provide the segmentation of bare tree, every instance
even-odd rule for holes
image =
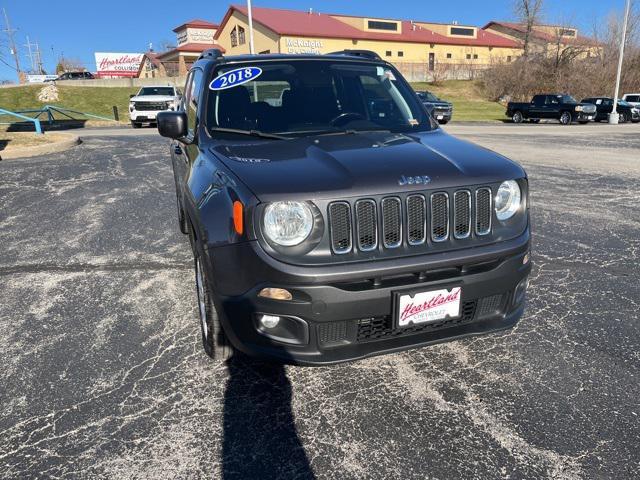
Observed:
[[[540,22],[544,5],[544,0],[513,0],[513,8],[516,18],[525,26],[523,52],[523,56],[527,57],[529,55],[532,33],[535,25]]]

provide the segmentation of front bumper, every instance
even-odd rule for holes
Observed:
[[[129,112],[129,116],[131,121],[140,122],[155,122],[156,120],[157,114],[161,112],[167,110],[147,111],[143,110],[139,111],[134,110]]]
[[[598,113],[576,112],[576,121],[580,122],[595,121],[597,114]]]
[[[302,365],[321,365],[353,360],[495,331],[511,327],[518,321],[524,311],[524,292],[516,288],[524,285],[531,269],[530,261],[523,264],[523,259],[530,253],[528,229],[521,237],[497,244],[460,251],[375,262],[318,268],[293,266],[278,262],[263,254],[258,246],[248,243],[212,248],[208,251],[218,313],[224,329],[234,347],[247,354]],[[462,287],[461,316],[434,323],[415,325],[403,331],[394,327],[393,297],[397,293],[436,290],[453,287]],[[306,325],[300,332],[298,343],[279,341],[259,333],[258,314],[278,315]],[[285,288],[294,294],[291,302],[258,297],[258,292],[265,287]],[[246,289],[251,278],[263,280]],[[378,280],[375,284],[368,280],[374,277]]]

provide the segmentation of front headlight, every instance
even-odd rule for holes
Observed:
[[[309,206],[305,202],[291,201],[284,201],[282,202],[275,202],[268,205],[265,210],[263,219],[264,233],[269,240],[279,245],[286,246],[294,246],[303,242],[310,234],[313,228],[313,214]]]
[[[502,183],[499,188],[495,198],[495,210],[498,220],[502,221],[510,219],[519,209],[521,201],[521,190],[517,182],[513,180],[509,180]]]
[[[575,107],[575,111],[578,112],[582,112],[584,109],[584,107],[579,105]]]

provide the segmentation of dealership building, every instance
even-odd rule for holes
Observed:
[[[498,63],[511,62],[522,53],[521,41],[478,27],[455,23],[445,24],[414,20],[405,20],[333,14],[253,7],[254,44],[256,53],[307,53],[320,54],[347,49],[363,49],[375,51],[384,59],[395,64],[411,80],[420,80],[440,74],[447,76],[467,76],[471,72]],[[230,6],[214,36],[214,40],[229,55],[249,53],[249,32],[247,12],[245,6]]]

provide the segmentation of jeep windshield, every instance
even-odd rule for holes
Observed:
[[[153,95],[166,96],[174,96],[174,91],[173,87],[143,87],[138,94],[138,96],[149,96]]]
[[[291,137],[317,134],[348,133],[382,130],[400,133],[427,131],[436,128],[408,84],[395,69],[383,63],[327,59],[277,59],[225,65],[215,70],[208,83],[207,126],[211,132],[227,133],[231,130],[245,134],[268,133]],[[238,69],[253,70],[252,80],[239,83],[233,71]]]

